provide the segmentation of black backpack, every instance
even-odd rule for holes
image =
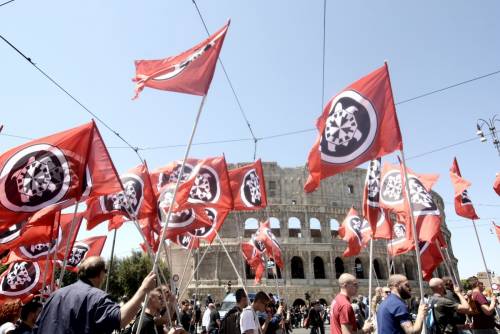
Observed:
[[[219,330],[219,334],[241,334],[240,325],[240,318],[242,310],[237,306],[236,306],[229,310],[224,317],[221,322],[221,325]]]

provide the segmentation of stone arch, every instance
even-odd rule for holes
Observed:
[[[332,238],[337,238],[338,234],[338,230],[340,226],[339,222],[335,218],[331,218],[330,221],[330,233]]]
[[[289,237],[302,237],[302,235],[301,222],[299,218],[295,217],[290,217],[288,220],[288,227]]]
[[[408,260],[405,260],[404,263],[404,267],[405,275],[408,279],[409,280],[415,280],[414,270],[413,269],[413,265],[412,261]]]
[[[306,304],[306,303],[303,299],[299,298],[295,299],[292,305],[294,307],[301,306],[305,306]]]
[[[340,257],[336,257],[334,261],[335,271],[336,278],[338,279],[342,273],[343,274],[345,271],[344,263],[343,261]]]
[[[379,260],[378,259],[374,259],[373,262],[373,266],[374,272],[377,278],[380,279],[387,279],[385,271],[383,270],[383,266]]]
[[[257,231],[259,224],[258,220],[257,219],[253,217],[250,217],[246,219],[244,223],[244,237],[251,237],[251,235]]]
[[[324,262],[322,258],[318,256],[316,256],[313,261],[314,274],[314,278],[317,279],[326,279]]]
[[[312,239],[313,238],[321,238],[321,223],[319,219],[314,217],[311,217],[309,220],[309,226]]]
[[[304,279],[305,277],[303,260],[299,257],[298,256],[294,256],[291,260],[291,278],[294,279]]]
[[[271,230],[276,237],[280,237],[281,235],[281,225],[279,219],[275,217],[270,217],[269,219]]]
[[[356,258],[355,260],[355,264],[354,268],[355,270],[355,274],[356,278],[361,279],[365,278],[364,277],[364,273],[362,261],[361,262],[360,258]]]

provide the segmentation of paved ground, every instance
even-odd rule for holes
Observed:
[[[293,330],[293,334],[308,334],[310,333],[310,329],[298,328],[294,328]],[[330,326],[326,324],[325,327],[325,334],[330,334]]]

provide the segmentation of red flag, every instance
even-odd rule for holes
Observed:
[[[83,218],[82,215],[77,214],[73,234],[70,236],[71,227],[73,220],[73,214],[61,214],[59,219],[59,214],[56,214],[56,219],[47,234],[35,234],[31,232],[31,229],[26,231],[26,238],[23,234],[25,241],[20,243],[19,248],[14,248],[2,262],[6,264],[19,261],[31,261],[44,260],[48,254],[53,254],[57,251],[57,258],[63,258],[67,239],[70,238],[69,248],[73,244],[78,233],[81,222]],[[30,239],[30,243],[25,243]]]
[[[497,237],[500,242],[500,226],[497,226],[495,222],[493,220],[492,223],[494,226]]]
[[[117,228],[127,219],[141,219],[156,214],[156,199],[146,164],[142,164],[119,176],[124,189],[119,192],[89,199],[87,203],[86,218],[88,231],[107,219],[113,219],[113,227]]]
[[[11,263],[7,269],[0,276],[0,301],[11,299],[23,299],[33,294],[38,294],[42,287],[44,277],[46,282],[50,282],[52,275],[52,264],[50,260],[48,266],[45,261],[31,262],[22,261]]]
[[[267,200],[264,176],[261,161],[260,159],[251,164],[228,171],[234,203],[234,210],[258,210],[267,207]]]
[[[432,278],[432,274],[439,265],[444,260],[438,245],[436,242],[420,242],[419,249],[420,249],[420,253],[423,279],[428,281]]]
[[[376,229],[374,236],[374,239],[384,239],[388,240],[392,239],[392,223],[390,220],[390,213],[386,210],[380,210],[380,214],[379,219],[377,222]]]
[[[500,196],[500,173],[496,173],[496,175],[493,187],[494,191]]]
[[[413,214],[416,222],[419,240],[428,241],[433,241],[437,236],[440,231],[441,218],[439,209],[432,197],[430,191],[438,177],[437,175],[423,174],[417,174],[408,169],[410,196],[414,210]],[[402,176],[403,172],[400,166],[388,164],[384,164],[382,171],[380,198],[380,206],[384,209],[397,213],[403,213],[408,214],[410,210],[406,198],[405,184],[401,181],[405,178]]]
[[[392,239],[388,241],[387,247],[387,251],[390,256],[394,257],[394,256],[406,253],[414,249],[414,244],[415,246],[412,230],[411,223],[408,218],[406,213],[401,213],[396,216],[396,220],[392,226]]]
[[[368,222],[359,217],[358,212],[353,208],[351,208],[339,229],[339,236],[345,241],[347,241],[347,247],[343,254],[346,257],[350,256],[354,256],[360,253],[362,247],[366,247],[367,243],[371,238],[371,228]]]
[[[451,180],[453,184],[455,192],[455,210],[457,215],[474,220],[479,218],[476,213],[471,201],[468,196],[468,191],[466,190],[470,187],[471,183],[461,177],[461,174],[456,157],[450,170],[450,174]]]
[[[230,22],[229,20],[225,26],[202,42],[188,50],[176,56],[158,60],[139,60],[135,61],[136,75],[133,81],[137,82],[136,86],[134,99],[138,97],[139,93],[146,87],[175,92],[197,95],[206,95],[213,77],[216,65]]]
[[[92,256],[100,256],[103,248],[105,244],[107,237],[105,236],[95,236],[79,241],[75,242],[69,255],[67,261],[67,270],[75,272],[78,270],[78,265],[85,259]]]
[[[327,103],[321,116],[317,119],[316,126],[319,132],[318,137],[309,154],[308,162],[309,176],[304,188],[305,192],[313,192],[319,185],[321,179],[352,169],[365,162],[390,153],[398,149],[402,149],[402,140],[394,104],[388,69],[385,65],[347,87]]]
[[[262,242],[265,248],[265,252],[268,257],[273,260],[280,269],[284,269],[284,262],[282,258],[282,254],[281,247],[277,239],[271,230],[269,220],[260,224],[259,228],[255,235],[255,243]]]
[[[370,161],[369,167],[367,170],[367,175],[365,181],[364,191],[363,196],[363,214],[364,218],[368,221],[371,226],[373,233],[375,233],[379,219],[381,215],[381,212],[379,204],[380,194],[381,168],[381,158]]]
[[[114,168],[94,122],[90,122],[84,125],[49,136],[40,139],[34,140],[10,150],[0,156],[0,229],[4,230],[25,220],[35,212],[52,208],[59,209],[69,206],[86,195],[93,196],[105,194],[103,187],[104,183],[107,190],[115,191],[121,188]]]
[[[250,242],[241,243],[241,248],[243,256],[246,261],[249,265],[251,269],[255,272],[255,283],[260,285],[262,277],[265,270],[264,263],[262,256],[262,251],[257,248],[254,243]]]

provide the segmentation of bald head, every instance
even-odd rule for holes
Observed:
[[[400,284],[408,280],[406,276],[398,274],[394,274],[396,275],[391,275],[388,280],[387,284],[389,288],[393,288],[398,286]]]
[[[99,256],[92,256],[85,259],[80,265],[78,271],[78,275],[79,279],[86,280],[93,279],[99,277],[101,273],[105,271],[105,261]]]
[[[339,277],[338,282],[340,287],[345,287],[346,284],[356,282],[356,278],[352,274],[346,273],[344,273]]]
[[[445,294],[445,287],[444,282],[442,279],[438,278],[432,278],[429,282],[429,287],[432,289],[434,293],[443,294],[441,295]]]

